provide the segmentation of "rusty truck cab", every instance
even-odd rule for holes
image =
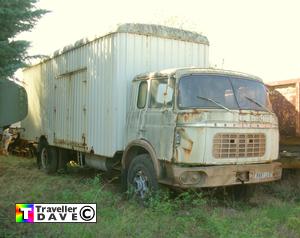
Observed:
[[[231,185],[245,183],[255,183],[266,182],[280,179],[281,175],[280,163],[274,162],[278,157],[278,140],[279,140],[277,119],[271,107],[266,89],[260,78],[246,74],[223,70],[191,68],[181,68],[140,75],[133,79],[132,92],[127,120],[127,144],[134,144],[137,150],[146,152],[151,150],[151,159],[155,169],[158,181],[174,186],[185,187],[211,187]],[[125,150],[130,152],[130,147]],[[140,143],[142,148],[138,148]]]

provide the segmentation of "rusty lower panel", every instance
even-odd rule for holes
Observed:
[[[66,148],[73,149],[77,149],[81,151],[87,151],[88,149],[88,148],[85,143],[81,143],[70,141],[65,140],[61,139],[56,139],[55,137],[54,141],[53,141],[56,146],[60,146]]]
[[[281,179],[282,172],[281,163],[277,162],[273,162],[271,163],[260,164],[238,165],[210,166],[188,167],[183,167],[169,163],[165,165],[166,167],[166,174],[168,179],[160,179],[160,182],[166,184],[177,187],[187,188],[192,187],[196,188],[207,187],[215,187],[242,184],[260,183],[273,181]]]

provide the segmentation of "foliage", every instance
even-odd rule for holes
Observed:
[[[68,174],[46,175],[36,168],[34,159],[0,156],[0,237],[146,237],[237,237],[285,237],[296,238],[300,237],[300,201],[296,199],[299,193],[286,189],[282,192],[285,196],[273,196],[283,187],[290,186],[299,191],[298,183],[300,176],[291,180],[278,182],[260,186],[250,203],[242,203],[234,201],[229,202],[207,195],[204,190],[201,194],[196,191],[188,191],[170,196],[165,192],[152,198],[145,205],[138,204],[133,200],[125,200],[126,196],[119,192],[120,181],[109,178],[114,175],[100,174],[95,170],[76,169],[69,168]],[[61,224],[57,223],[35,224],[15,223],[14,203],[67,203],[97,203],[97,224]]]
[[[16,35],[24,31],[28,31],[32,29],[39,19],[48,11],[44,10],[35,8],[35,3],[39,0],[0,0],[0,67],[0,80],[12,76],[15,71],[19,68],[25,66],[25,61],[28,57],[26,51],[30,44],[28,41],[20,40],[15,40]]]

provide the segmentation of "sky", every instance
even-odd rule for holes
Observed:
[[[16,38],[32,41],[29,54],[49,55],[55,51],[84,37],[102,34],[113,28],[116,24],[125,23],[141,23],[162,24],[199,32],[208,37],[210,44],[210,65],[215,67],[239,71],[260,76],[265,82],[300,78],[300,16],[299,12],[300,6],[300,1],[294,0],[182,0],[101,0],[40,0],[37,7],[52,11],[45,15],[31,32],[22,33]]]

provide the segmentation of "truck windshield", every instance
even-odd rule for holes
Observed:
[[[210,75],[188,75],[181,78],[179,84],[179,90],[178,105],[180,109],[195,108],[216,108],[231,109],[235,110],[240,109],[246,110],[267,111],[272,111],[270,102],[264,84],[258,81],[249,79],[230,76]]]

